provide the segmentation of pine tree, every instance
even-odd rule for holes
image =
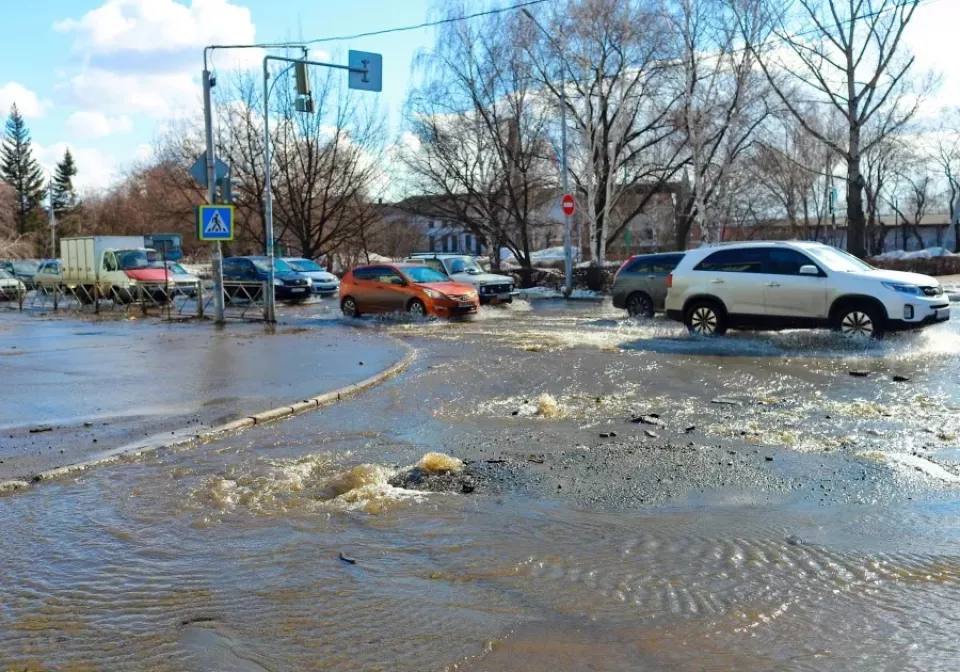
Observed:
[[[77,168],[69,148],[67,148],[61,161],[57,164],[56,171],[50,186],[52,203],[56,216],[61,217],[77,208],[80,203],[73,184],[73,179],[77,174]]]
[[[16,222],[18,234],[25,234],[37,220],[41,209],[41,204],[45,194],[43,172],[32,154],[30,135],[23,118],[18,111],[16,104],[13,104],[6,124],[5,133],[0,151],[0,177],[16,190],[17,200]]]

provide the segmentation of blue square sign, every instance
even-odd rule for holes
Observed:
[[[198,209],[197,223],[198,227],[198,239],[205,241],[229,241],[234,239],[234,205],[200,205]]]

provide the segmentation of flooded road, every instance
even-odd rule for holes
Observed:
[[[739,333],[715,341],[690,338],[671,322],[631,322],[607,305],[544,303],[486,310],[472,322],[445,324],[363,320],[349,324],[361,334],[398,336],[418,352],[412,368],[392,381],[339,405],[207,443],[132,459],[0,498],[0,669],[22,670],[699,670],[955,670],[960,659],[960,414],[960,329],[953,323],[863,346],[848,345],[827,332]],[[290,325],[324,324],[339,317],[326,304],[304,307]]]

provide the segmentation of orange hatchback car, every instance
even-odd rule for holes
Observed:
[[[344,314],[353,317],[366,313],[406,312],[415,316],[453,317],[475,314],[479,307],[479,297],[475,288],[469,284],[454,282],[444,275],[427,266],[410,264],[392,264],[388,265],[373,265],[357,267],[343,276],[340,286],[341,307]]]

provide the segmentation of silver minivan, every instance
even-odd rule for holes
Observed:
[[[613,306],[626,309],[631,316],[650,317],[656,312],[664,310],[667,291],[667,278],[684,256],[683,252],[636,255],[625,261],[615,276],[612,288]]]

